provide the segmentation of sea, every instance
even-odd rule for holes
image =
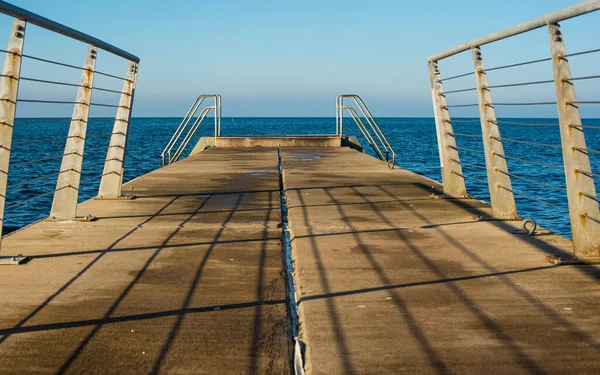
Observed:
[[[559,130],[554,119],[512,118],[499,120],[507,123],[500,126],[505,153],[509,158],[508,165],[520,217],[534,219],[540,226],[569,238],[570,231]],[[15,122],[4,226],[5,234],[48,216],[64,147],[64,138],[68,135],[69,119],[18,118]],[[375,118],[397,154],[396,165],[438,181],[442,181],[435,128],[433,118]],[[124,181],[128,181],[161,167],[161,152],[180,123],[182,118],[138,118],[131,119],[125,166]],[[294,134],[333,134],[335,130],[335,118],[314,118],[237,117],[222,119],[222,136]],[[489,202],[480,125],[476,118],[453,118],[453,124],[468,192],[473,197]],[[93,198],[97,193],[113,123],[111,118],[93,118],[89,120],[81,188],[79,196],[80,202]],[[581,122],[592,127],[585,129],[588,149],[600,150],[600,119],[588,119]],[[350,118],[344,121],[344,134],[357,136],[370,155],[376,156]],[[214,134],[213,118],[207,118],[190,144],[187,155],[198,137]],[[593,172],[600,173],[600,154],[590,153]],[[596,187],[600,181],[596,179]]]

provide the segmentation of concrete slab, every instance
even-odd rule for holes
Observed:
[[[478,200],[433,199],[442,187],[437,183],[403,170],[388,170],[384,163],[344,148],[314,149],[283,149],[282,155],[300,309],[302,338],[307,342],[306,367],[309,373],[320,374],[347,373],[439,373],[600,373],[600,338],[598,309],[600,305],[600,269],[596,267],[555,267],[545,260],[546,255],[570,252],[570,242],[554,234],[530,238],[518,233],[516,222],[477,221],[477,217],[490,215],[489,207]]]
[[[289,373],[289,357],[281,237],[277,150],[272,149],[226,150],[214,149],[138,178],[125,187],[139,197],[134,200],[92,200],[79,205],[79,213],[95,215],[100,219],[92,223],[70,222],[40,222],[4,238],[3,254],[22,253],[34,259],[25,266],[1,268],[0,284],[5,292],[0,294],[0,374],[42,373],[95,373],[99,374],[150,373]]]
[[[283,147],[282,159],[300,310],[300,333],[306,344],[305,367],[308,373],[575,373],[599,373],[600,267],[551,266],[543,257],[570,251],[570,242],[554,234],[530,238],[518,233],[516,222],[480,221],[491,214],[487,204],[473,199],[439,199],[441,185],[402,169],[389,170],[384,163],[344,147]],[[291,332],[288,322],[282,257],[280,195],[277,149],[269,148],[212,148],[180,162],[145,175],[127,184],[124,189],[139,196],[134,200],[91,200],[79,205],[79,214],[99,217],[96,222],[39,222],[4,238],[2,254],[27,254],[34,258],[25,266],[1,268],[0,374],[27,373],[211,373],[289,374]]]

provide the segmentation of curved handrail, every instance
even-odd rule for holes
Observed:
[[[360,117],[354,108],[346,106],[347,107],[341,107],[342,111],[344,109],[348,110],[348,111],[355,122],[357,126],[371,147],[374,151],[379,156],[381,160],[385,160],[385,155],[381,150],[372,137],[370,133],[360,118]]]
[[[161,153],[162,165],[165,166],[165,154],[166,156],[166,162],[169,164],[178,160],[198,128],[210,110],[215,109],[214,124],[215,138],[221,135],[221,105],[222,99],[220,95],[216,94],[205,94],[197,97]],[[172,157],[171,153],[186,129],[200,108],[206,98],[213,98],[214,102],[214,106],[205,107],[200,113],[180,143]]]
[[[181,135],[189,123],[191,119],[197,111],[199,107],[206,98],[199,96],[194,102],[175,131],[174,133],[161,153],[162,163],[163,167],[165,164],[165,154],[168,153],[168,159],[170,159],[170,152]]]
[[[176,150],[172,158],[169,159],[169,164],[178,161],[182,154],[185,149],[202,122],[210,110],[216,108],[213,106],[209,107],[205,107],[190,128],[188,132],[179,146]]]
[[[361,97],[355,94],[348,94],[344,95],[338,95],[336,98],[336,135],[342,136],[343,128],[343,111],[344,109],[348,110],[357,125],[363,134],[368,133],[371,140],[370,140],[365,136],[380,158],[387,161],[391,166],[395,165],[396,154],[387,138],[379,126]],[[377,144],[358,114],[352,107],[344,106],[343,101],[344,98],[348,98],[352,99],[373,132],[380,143]],[[390,162],[388,155],[391,154],[392,158]],[[385,151],[385,156],[381,149],[382,147]]]

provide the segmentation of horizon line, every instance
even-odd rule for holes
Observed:
[[[335,116],[223,116],[220,118],[251,118],[255,119],[266,118],[270,118],[274,119],[279,118],[310,118],[331,119],[335,119]],[[374,116],[374,118],[389,119],[434,119],[434,116]],[[182,118],[185,116],[132,116],[131,119],[169,119]],[[27,117],[15,116],[15,119],[46,119],[50,120],[59,119],[69,119],[72,117]],[[499,117],[497,118],[512,119],[556,119],[558,122],[558,117]],[[455,119],[477,119],[480,117],[470,116],[454,116]],[[98,116],[90,116],[89,119],[114,119],[114,117]],[[600,120],[600,117],[582,117],[582,119],[591,120]],[[345,118],[351,118],[350,116]]]

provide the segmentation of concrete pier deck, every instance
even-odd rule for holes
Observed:
[[[487,204],[473,199],[441,199],[438,183],[401,169],[389,170],[384,163],[344,147],[304,148],[282,148],[281,157],[300,316],[300,335],[305,344],[305,369],[312,374],[453,373],[563,373],[596,374],[600,372],[600,268],[595,266],[553,266],[544,256],[570,252],[570,242],[554,234],[530,238],[516,232],[518,223],[478,220],[491,214]],[[40,222],[7,236],[2,244],[2,255],[22,253],[34,257],[27,265],[0,268],[0,373],[93,373],[290,374],[290,339],[284,278],[278,152],[275,148],[210,149],[134,180],[124,187],[138,196],[136,200],[91,200],[79,206],[79,213],[99,217],[95,222]]]

